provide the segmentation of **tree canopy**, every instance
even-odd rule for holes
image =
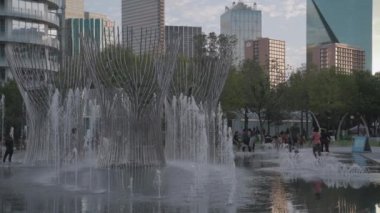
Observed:
[[[301,111],[312,111],[317,117],[321,124],[325,128],[336,129],[340,120],[344,115],[349,114],[363,117],[370,124],[379,122],[380,116],[380,79],[365,71],[355,71],[352,75],[340,74],[333,69],[323,70],[318,70],[311,68],[302,68],[291,74],[288,80],[274,88],[270,88],[268,76],[266,72],[259,66],[252,61],[246,61],[239,71],[235,69],[231,70],[224,89],[221,100],[223,108],[228,111],[237,111],[243,108],[247,109],[258,114],[258,116],[270,122],[274,122],[283,118],[284,112]],[[232,118],[231,113],[229,118]]]

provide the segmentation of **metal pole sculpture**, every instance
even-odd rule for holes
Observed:
[[[159,30],[139,29],[138,33],[134,33],[133,28],[128,28],[126,33],[128,38],[123,44],[115,38],[112,43],[102,51],[94,41],[86,39],[82,42],[86,53],[85,62],[91,73],[91,78],[95,85],[97,93],[97,98],[101,109],[100,134],[99,138],[101,146],[98,159],[100,165],[105,166],[121,165],[134,166],[144,166],[161,165],[165,163],[164,150],[164,141],[162,137],[162,108],[169,89],[178,50],[178,42],[174,41],[164,50],[159,42]]]
[[[83,63],[80,55],[75,57],[64,57],[61,63],[59,59],[59,52],[41,46],[25,45],[18,45],[11,47],[7,47],[6,52],[8,61],[10,65],[12,73],[17,83],[25,103],[28,116],[27,123],[28,128],[27,137],[29,142],[25,157],[25,162],[32,164],[55,165],[57,166],[72,159],[72,150],[76,149],[77,154],[83,150],[83,143],[78,141],[73,141],[73,134],[83,134],[84,131],[82,118],[84,101],[82,98],[82,93],[87,85],[87,78]]]
[[[122,44],[116,33],[100,43],[88,38],[81,38],[81,50],[79,55],[71,57],[65,56],[46,48],[35,46],[21,46],[7,47],[6,52],[11,69],[25,102],[28,115],[27,125],[29,130],[27,136],[29,142],[25,159],[27,163],[55,165],[58,169],[64,164],[69,164],[89,156],[97,160],[98,165],[103,167],[122,166],[159,166],[165,164],[166,158],[218,163],[233,163],[231,133],[222,117],[222,111],[217,104],[232,61],[232,44],[225,41],[216,54],[197,57],[182,61],[178,60],[178,40],[171,41],[163,48],[158,30],[140,29],[136,34],[132,28],[127,28],[126,39]],[[166,126],[166,137],[163,136],[164,119]]]
[[[4,123],[5,115],[5,97],[6,96],[2,95],[1,100],[1,111],[2,115],[1,126],[1,140],[0,149],[1,147],[0,152],[0,158],[2,155],[2,147],[5,143],[4,133],[5,129]]]
[[[218,106],[218,102],[232,62],[233,39],[226,36],[221,36],[219,46],[218,53],[198,55],[193,58],[185,59],[181,58],[177,64],[171,85],[169,99],[169,103],[167,101],[165,114],[167,122],[166,135],[166,154],[169,159],[186,160],[201,162],[224,163],[226,158],[227,149],[232,151],[232,147],[226,148],[225,144],[229,145],[233,142],[224,142],[224,140],[230,140],[230,134],[223,119],[221,110]],[[230,155],[227,159],[231,159]]]
[[[54,88],[52,80],[53,80],[52,76],[54,72],[58,72],[59,68],[59,64],[51,58],[47,57],[51,52],[46,48],[36,46],[20,45],[6,47],[7,61],[10,65],[13,76],[17,83],[25,103],[28,116],[27,124],[32,131],[28,131],[28,138],[30,138],[28,146],[29,147],[25,157],[26,161],[31,163],[48,162],[52,160],[53,154],[49,151],[54,148],[48,142],[47,134],[45,132],[48,128],[48,124],[46,119],[49,109],[50,103],[50,98]]]

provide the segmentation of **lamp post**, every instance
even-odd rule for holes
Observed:
[[[355,115],[350,115],[350,119],[351,123],[350,121],[351,125],[350,125],[352,129],[353,125],[353,121],[355,117],[353,116]]]

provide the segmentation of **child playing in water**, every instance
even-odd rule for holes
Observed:
[[[319,132],[319,128],[314,128],[314,130],[312,134],[313,151],[314,156],[317,158],[316,152],[318,152],[318,156],[321,156],[321,140],[320,142],[321,134]]]

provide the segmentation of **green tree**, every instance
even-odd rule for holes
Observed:
[[[228,120],[235,118],[235,112],[240,110],[244,104],[243,95],[244,91],[242,85],[243,77],[240,71],[236,70],[237,69],[233,67],[229,73],[229,74],[222,92],[221,99],[220,99],[222,107],[225,112],[227,112],[227,116]]]
[[[370,124],[379,120],[380,108],[380,80],[372,75],[368,72],[356,72],[353,76],[355,82],[357,87],[357,92],[354,96],[354,102],[351,111],[352,114],[356,114],[359,116],[363,116],[369,125]]]
[[[271,101],[271,91],[270,87],[269,76],[265,72],[258,64],[251,60],[246,60],[243,64],[242,71],[241,69],[242,74],[243,82],[242,80],[243,95],[246,123],[245,121],[245,126],[247,129],[247,115],[248,111],[255,112],[258,116],[260,128],[262,131],[263,127],[263,121],[265,114],[265,109],[270,105]]]
[[[232,48],[232,47],[236,45],[237,40],[235,36],[231,36],[222,34],[218,35],[216,33],[212,32],[207,35],[205,34],[201,34],[194,37],[195,53],[196,51],[195,57],[199,58],[206,57],[210,57],[214,58],[229,52],[225,50],[228,50]]]

